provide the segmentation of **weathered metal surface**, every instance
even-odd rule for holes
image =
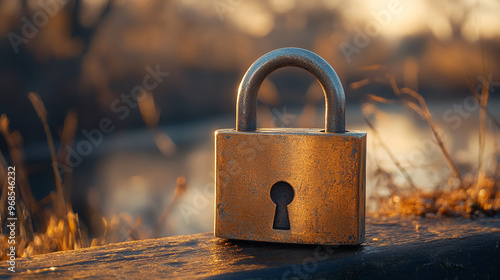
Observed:
[[[241,131],[252,131],[256,130],[256,113],[257,97],[258,91],[264,79],[271,73],[277,69],[290,66],[293,67],[298,67],[308,71],[315,77],[322,86],[325,96],[325,132],[339,132],[341,133],[345,131],[345,94],[341,82],[333,68],[322,58],[314,53],[304,49],[296,48],[282,48],[268,53],[260,58],[251,65],[244,76],[241,82],[238,90],[236,130]]]
[[[363,243],[364,238],[366,133],[361,131],[345,131],[345,99],[342,86],[335,72],[327,62],[315,54],[306,50],[294,48],[285,48],[268,53],[256,61],[249,69],[243,78],[238,92],[236,129],[222,129],[216,131],[216,169],[215,236],[234,239],[288,243],[342,245]],[[326,103],[325,129],[256,129],[256,115],[257,93],[262,82],[272,71],[285,66],[300,67],[312,73],[323,87]],[[277,193],[275,198],[274,185],[288,186]]]
[[[348,246],[332,247],[316,245],[298,245],[257,242],[233,241],[213,237],[213,233],[207,233],[112,244],[105,246],[33,256],[17,260],[15,273],[7,272],[7,262],[0,262],[0,278],[27,279],[79,279],[83,278],[106,279],[201,279],[212,277],[216,279],[383,279],[497,279],[500,274],[500,219],[465,220],[461,219],[392,218],[376,218],[368,216],[366,223],[366,242],[359,246]]]
[[[231,129],[217,130],[216,137],[216,220],[215,235],[221,237],[235,239],[310,244],[359,244],[364,240],[365,190],[365,159],[366,133],[353,131],[340,134],[321,133],[318,129],[259,129],[258,133],[252,132],[239,132]],[[283,180],[294,188],[294,199],[287,206],[290,230],[273,229],[276,206],[271,197],[270,191],[273,185]]]

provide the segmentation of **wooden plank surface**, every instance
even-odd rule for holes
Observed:
[[[420,279],[436,278],[443,279],[500,279],[500,218],[489,218],[474,220],[426,218],[392,218],[368,217],[366,227],[367,240],[362,246],[351,247],[347,246],[332,247],[233,241],[213,237],[213,233],[205,233],[113,244],[99,247],[34,256],[17,260],[17,273],[8,272],[5,262],[1,263],[0,277],[18,279],[89,278],[134,279],[171,278],[192,279],[196,278],[251,279],[259,278],[286,279],[318,278],[327,279],[383,279],[389,278]]]

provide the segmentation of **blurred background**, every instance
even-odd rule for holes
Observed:
[[[59,170],[65,186],[65,195],[91,236],[101,236],[111,224],[128,224],[128,229],[116,241],[132,239],[212,231],[213,227],[214,144],[213,130],[234,127],[236,94],[239,83],[246,70],[257,58],[274,49],[293,46],[308,49],[323,57],[337,72],[344,86],[347,100],[347,128],[364,130],[369,133],[367,190],[370,197],[380,182],[375,178],[382,165],[384,171],[393,172],[395,182],[405,181],[404,177],[373,136],[363,116],[369,114],[381,138],[412,177],[415,184],[424,188],[455,184],[426,122],[398,102],[387,76],[390,72],[399,86],[418,91],[425,100],[434,119],[446,136],[445,143],[459,170],[465,172],[478,168],[479,141],[485,141],[483,172],[497,172],[497,161],[498,120],[500,105],[500,2],[495,0],[427,1],[383,0],[366,1],[288,0],[255,1],[235,0],[68,0],[0,0],[0,113],[8,117],[11,131],[18,131],[22,138],[22,152],[29,185],[36,201],[43,201],[55,188],[56,182],[52,168],[50,152],[40,114],[34,108],[27,93],[36,92],[45,105],[48,125],[58,151]],[[270,76],[263,84],[259,94],[258,126],[263,127],[323,127],[324,102],[320,87],[309,73],[295,69],[281,69]],[[478,141],[480,107],[472,92],[484,94],[483,86],[489,95],[485,138]],[[2,137],[0,144],[2,154],[9,164],[13,158],[8,143]],[[129,230],[141,228],[135,236]],[[370,212],[377,208],[369,202]]]

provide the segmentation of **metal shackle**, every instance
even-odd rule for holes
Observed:
[[[237,131],[256,131],[256,118],[257,96],[260,87],[264,79],[274,71],[280,68],[289,66],[301,68],[310,72],[319,82],[323,90],[325,97],[325,132],[345,133],[345,96],[342,85],[334,69],[322,58],[313,52],[299,48],[282,48],[270,52],[261,57],[251,65],[245,74],[239,86],[237,99],[236,126]]]

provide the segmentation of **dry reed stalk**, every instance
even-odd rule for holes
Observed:
[[[38,95],[31,92],[28,96],[36,111],[42,123],[47,138],[57,190],[37,203],[34,199],[30,190],[22,155],[22,137],[18,131],[10,132],[8,118],[2,114],[0,118],[0,131],[3,135],[9,148],[12,165],[16,165],[16,177],[19,188],[19,195],[16,196],[18,208],[17,215],[20,226],[16,242],[18,245],[16,253],[18,257],[28,257],[32,255],[89,247],[86,231],[82,229],[78,215],[72,212],[69,196],[71,185],[71,172],[64,172],[64,186],[61,180],[61,175],[58,168],[58,162],[63,162],[67,154],[65,147],[72,145],[77,127],[77,115],[73,112],[69,112],[66,117],[61,135],[61,145],[56,155],[54,143],[47,121],[47,114],[44,104]],[[92,240],[92,246],[119,241],[120,230],[126,234],[126,239],[140,239],[138,228],[142,223],[141,218],[136,219],[133,225],[133,218],[127,218],[128,216],[115,221],[115,216],[110,224],[103,216],[103,220],[106,226],[104,236]],[[5,177],[6,163],[4,157],[0,153],[0,178]],[[0,260],[5,258],[4,250],[5,236],[0,234]],[[182,184],[179,178],[175,196],[179,199],[183,191]],[[152,127],[157,126],[157,120],[149,118],[146,122]],[[32,216],[37,218],[33,221],[44,226],[38,226],[35,232],[32,226]],[[44,207],[51,203],[57,214]],[[152,116],[160,116],[154,110]],[[7,189],[2,185],[2,193]],[[7,197],[2,195],[0,202]],[[4,216],[2,208],[0,215]],[[154,100],[149,106],[154,105]],[[40,211],[43,207],[45,211]]]
[[[27,182],[27,174],[23,163],[21,147],[22,138],[17,131],[10,133],[8,126],[8,119],[4,114],[0,118],[0,129],[9,147],[13,164],[16,166],[16,177],[20,190],[20,195],[16,196],[18,208],[16,213],[19,223],[19,234],[16,241],[18,245],[16,253],[18,257],[29,257],[30,255],[82,248],[88,246],[87,241],[86,232],[82,230],[78,215],[72,212],[70,204],[65,202],[70,198],[65,198],[58,167],[54,144],[47,121],[47,114],[44,104],[38,95],[31,92],[28,96],[42,122],[46,135],[50,152],[57,190],[55,194],[53,192],[39,203],[31,202],[38,211],[30,215],[30,211],[26,211],[26,200],[30,206],[29,200],[32,195]],[[72,142],[76,128],[76,114],[70,113],[65,121],[65,126],[63,130],[63,138],[62,143],[67,144]],[[47,222],[46,226],[39,226],[37,231],[33,231],[31,216],[36,217],[35,223],[39,224]],[[51,202],[56,211],[56,215],[48,209],[43,209],[46,211],[39,211],[40,208]],[[0,165],[5,165],[2,155],[0,159]]]
[[[36,112],[42,123],[46,136],[50,152],[52,163],[52,167],[54,175],[56,185],[57,193],[57,199],[55,205],[56,212],[60,218],[66,216],[66,203],[63,191],[63,188],[61,180],[61,176],[59,171],[54,143],[50,129],[47,122],[47,114],[46,109],[39,95],[33,92],[28,93],[28,97],[32,104]]]
[[[458,169],[452,159],[448,150],[444,144],[440,130],[438,126],[434,121],[430,112],[424,99],[421,95],[414,91],[408,88],[402,88],[401,92],[409,95],[416,99],[419,103],[420,107],[414,103],[409,101],[405,102],[405,105],[409,107],[424,119],[430,127],[433,134],[440,149],[441,150],[446,161],[455,178],[459,180],[460,184],[459,187],[465,190],[467,188],[464,184],[463,179]],[[392,79],[395,83],[393,76]]]
[[[484,166],[483,162],[484,162],[485,134],[486,117],[488,117],[497,128],[500,128],[500,123],[491,112],[487,109],[487,104],[489,92],[489,78],[487,81],[483,76],[483,80],[481,83],[481,93],[479,96],[476,91],[473,83],[470,77],[468,75],[467,80],[468,85],[471,93],[480,107],[480,111],[479,120],[480,124],[479,131],[479,143],[478,164],[478,175],[476,187],[476,194],[479,194],[480,190],[480,186],[482,186],[485,178]],[[495,157],[496,165],[494,162],[495,167],[493,173],[493,178],[497,179],[497,175],[500,169],[500,161]],[[498,154],[498,150],[496,146],[496,141],[494,141],[495,148],[496,152],[494,154]]]
[[[440,130],[438,126],[433,119],[424,98],[417,92],[407,87],[401,88],[398,85],[393,74],[389,73],[385,73],[385,80],[388,82],[394,93],[403,103],[407,107],[409,108],[427,122],[445,159],[455,178],[460,182],[459,187],[466,190],[462,176],[452,159],[448,150],[444,144]],[[368,84],[372,81],[383,82],[378,79],[372,78],[368,78],[358,82],[352,83],[350,88],[356,89]],[[394,100],[390,100],[385,98],[374,95],[368,95],[369,98],[375,101],[385,103],[394,103]],[[378,65],[364,67],[365,70],[371,70],[386,69]],[[403,98],[403,94],[411,97],[418,102],[417,103]]]
[[[412,215],[423,215],[458,216],[471,217],[496,215],[500,210],[500,183],[497,176],[500,168],[500,159],[497,149],[494,164],[496,165],[493,177],[487,178],[484,169],[484,157],[486,126],[486,117],[490,118],[496,126],[500,128],[499,123],[487,108],[487,102],[489,90],[489,84],[483,81],[480,96],[475,92],[473,84],[468,77],[469,88],[480,106],[480,144],[479,161],[482,167],[478,169],[478,178],[476,184],[471,173],[463,178],[451,158],[450,154],[444,144],[439,127],[435,123],[424,99],[418,92],[406,87],[400,88],[397,84],[393,74],[387,73],[384,78],[387,81],[382,81],[378,78],[367,78],[355,83],[351,84],[351,88],[358,88],[373,82],[388,84],[394,93],[406,107],[410,109],[419,117],[425,120],[435,137],[437,144],[440,148],[454,177],[460,180],[460,187],[449,190],[435,190],[428,192],[420,191],[407,195],[392,191],[390,186],[391,193],[388,199],[379,199],[379,208],[387,214]],[[375,176],[385,178],[385,184],[389,185],[393,184],[391,175],[384,174],[384,171],[377,170]],[[395,103],[392,100],[368,94],[368,98],[374,101],[384,103]],[[368,67],[367,69],[375,70],[384,69],[379,67]],[[373,132],[376,138],[377,132]],[[369,126],[374,126],[367,122]]]
[[[479,100],[480,107],[479,118],[479,141],[478,164],[478,168],[477,189],[477,193],[479,193],[479,189],[483,184],[485,178],[484,163],[484,152],[486,143],[485,138],[486,113],[485,109],[487,105],[488,98],[489,92],[489,81],[485,80],[482,84],[482,88],[481,93]]]
[[[489,93],[489,80],[486,74],[488,66],[484,49],[484,43],[480,35],[479,41],[483,70],[483,79],[482,83],[481,94],[479,98],[480,109],[479,116],[479,136],[478,169],[477,181],[476,188],[476,192],[479,196],[480,189],[485,179],[484,162],[484,153],[486,142],[485,135],[486,115],[486,111],[485,109],[487,105]],[[480,12],[479,3],[477,7],[478,15]],[[480,21],[482,17],[478,16],[477,20]],[[476,200],[480,197],[476,197],[475,196]]]
[[[78,117],[75,111],[69,111],[66,116],[65,119],[61,135],[61,144],[57,152],[57,158],[59,163],[64,163],[68,152],[65,148],[73,145],[74,138],[76,133]],[[72,172],[65,172],[62,174],[63,178],[63,188],[64,198],[68,206],[71,207],[70,199],[71,197],[71,192]]]
[[[470,77],[468,75],[467,77],[467,81],[469,88],[469,90],[474,98],[475,98],[476,102],[479,104],[480,108],[486,111],[486,114],[490,119],[497,127],[498,128],[500,128],[500,120],[499,122],[496,118],[486,106],[482,104],[481,99],[481,97],[477,94],[472,81]]]

